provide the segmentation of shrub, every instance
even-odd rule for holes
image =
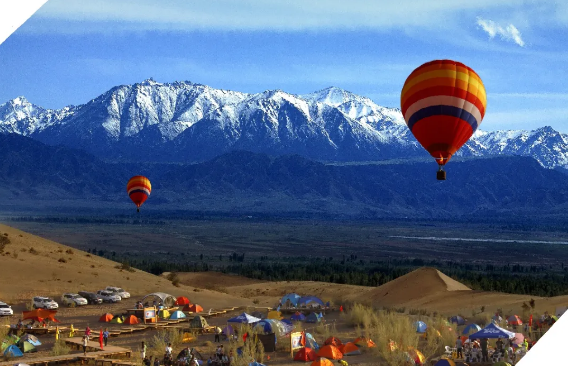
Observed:
[[[5,236],[0,237],[0,253],[2,253],[7,245],[11,243],[9,238],[7,238],[7,235],[8,234],[4,234]]]
[[[260,300],[258,299],[254,299],[253,301],[253,305],[254,304],[256,305],[260,303]]]
[[[65,252],[68,254],[72,255],[73,253],[74,255],[74,251],[71,249],[67,249]]]
[[[35,249],[36,248],[30,247],[29,249],[29,253],[34,255],[38,255],[39,253],[40,252]]]
[[[148,355],[153,356],[160,358],[164,355],[165,349],[168,343],[171,343],[174,349],[181,345],[183,338],[183,334],[180,330],[176,329],[160,329],[152,338],[149,343],[148,348]]]
[[[58,262],[63,263],[67,263],[67,260],[64,258],[62,257],[58,259]]]
[[[70,347],[67,345],[63,339],[58,339],[54,344],[51,352],[53,356],[57,356],[69,354],[71,351]]]

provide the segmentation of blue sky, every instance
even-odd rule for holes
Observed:
[[[514,129],[532,129],[548,125],[568,134],[568,45],[568,3],[552,1],[479,0],[475,1],[447,0],[426,1],[404,0],[393,1],[331,0],[324,1],[278,0],[167,0],[163,1],[145,0],[49,0],[40,10],[0,46],[0,103],[22,94],[33,103],[49,108],[60,108],[66,105],[84,103],[116,85],[135,83],[151,77],[160,82],[187,80],[220,88],[254,93],[270,89],[280,89],[293,93],[306,93],[334,85],[371,98],[380,105],[398,107],[400,90],[408,74],[419,65],[433,59],[448,58],[463,62],[477,71],[483,80],[488,94],[487,114],[481,126],[485,130]]]

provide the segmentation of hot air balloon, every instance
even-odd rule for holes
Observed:
[[[137,206],[137,212],[140,212],[140,207],[147,199],[151,192],[151,184],[148,178],[141,176],[133,176],[128,182],[127,187],[127,191],[130,198]]]
[[[446,180],[446,175],[443,166],[450,160],[451,156],[465,144],[477,129],[484,117],[487,103],[485,89],[481,79],[472,69],[462,63],[450,60],[435,60],[421,65],[412,72],[406,80],[401,93],[401,110],[408,127],[420,144],[426,149],[439,165],[437,180]]]

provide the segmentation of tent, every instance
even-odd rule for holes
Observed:
[[[203,312],[203,308],[199,305],[195,304],[190,305],[185,307],[184,306],[184,311],[194,312],[192,313],[198,313]],[[188,310],[185,310],[186,308],[187,307]]]
[[[253,330],[261,334],[265,334],[274,333],[280,336],[286,335],[292,332],[293,327],[289,325],[278,320],[270,319],[266,319],[254,324]]]
[[[308,323],[316,323],[320,322],[322,318],[317,314],[316,313],[312,313],[308,315],[305,320]]]
[[[425,333],[427,329],[427,324],[422,321],[418,321],[414,323],[415,328],[417,333]]]
[[[183,296],[179,297],[178,297],[175,302],[175,305],[186,305],[191,304],[190,300],[186,297]]]
[[[492,323],[478,332],[474,333],[469,336],[470,339],[493,338],[505,338],[510,339],[514,337],[515,333],[509,331],[499,327]]]
[[[133,325],[138,324],[140,323],[139,319],[135,316],[133,315],[131,315],[125,319],[124,324]]]
[[[294,357],[294,361],[302,361],[304,362],[313,361],[317,358],[316,353],[313,349],[305,347],[299,350]]]
[[[36,336],[29,334],[25,334],[19,339],[22,341],[26,341],[37,347],[38,346],[42,344]]]
[[[521,319],[516,315],[513,315],[507,318],[507,320],[508,324],[513,325],[522,325],[523,323]]]
[[[23,353],[22,352],[18,347],[14,345],[9,345],[4,352],[4,356],[7,357],[23,357]]]
[[[455,323],[459,326],[460,325],[464,325],[465,323],[465,322],[464,318],[458,315],[459,316],[455,316],[451,317],[450,321],[451,323]]]
[[[282,320],[282,315],[280,311],[273,310],[273,311],[268,312],[267,319],[273,319]]]
[[[235,332],[232,326],[231,325],[227,325],[224,329],[223,327],[222,333],[226,335],[225,336],[229,337],[231,335],[235,334]]]
[[[293,315],[292,315],[290,319],[294,321],[304,321],[306,319],[305,315],[299,312],[297,312]]]
[[[190,328],[198,328],[200,329],[205,328],[209,326],[205,318],[201,316],[197,316],[193,318],[190,323]]]
[[[186,318],[186,316],[183,312],[178,310],[172,313],[169,318],[170,320],[174,320]]]
[[[105,313],[99,318],[99,322],[111,322],[111,321],[114,317],[113,315],[109,313]]]
[[[332,345],[336,347],[340,347],[342,344],[342,343],[338,338],[331,336],[333,337],[329,337],[324,343],[324,345]]]
[[[469,325],[465,327],[462,333],[463,335],[467,335],[480,331],[482,328],[476,324],[469,324]]]
[[[282,305],[286,305],[287,301],[289,301],[291,305],[295,307],[297,305],[298,301],[298,300],[302,297],[297,294],[293,293],[292,293],[285,295],[280,301],[280,302]]]
[[[158,317],[162,319],[168,319],[170,316],[171,315],[169,311],[165,309],[161,309],[158,313]]]
[[[310,366],[334,366],[334,365],[331,361],[324,357],[322,357],[312,362]]]
[[[263,364],[255,361],[250,363],[249,362],[249,366],[266,366]]]
[[[364,337],[359,337],[353,341],[358,347],[363,347],[365,346],[369,348],[376,347],[376,345],[371,339],[367,340],[366,337],[362,336]]]
[[[312,334],[308,333],[305,333],[305,347],[311,348],[316,351],[318,351],[320,347],[319,346]]]
[[[317,353],[316,355],[320,357],[324,357],[329,359],[338,360],[343,358],[343,355],[339,349],[335,346],[330,344],[331,345],[326,345],[320,348]]]
[[[243,313],[238,316],[230,319],[226,322],[241,323],[250,324],[255,323],[260,321],[261,319],[252,316],[246,313]]]
[[[110,322],[110,323],[117,324],[122,324],[123,322],[123,321],[121,317],[114,317]]]
[[[33,352],[37,352],[37,350],[35,346],[28,342],[24,341],[20,343],[20,349],[25,353]]]
[[[435,366],[456,366],[455,362],[453,360],[447,359],[441,359],[437,362],[436,362]]]
[[[426,359],[422,352],[421,352],[417,349],[413,347],[409,347],[409,352],[408,352],[415,364],[422,365],[425,363]]]
[[[144,305],[147,302],[151,305],[150,301],[154,302],[155,300],[158,305],[162,304],[165,308],[170,308],[174,307],[177,300],[174,296],[161,292],[155,292],[157,293],[152,293],[145,296],[141,301]]]
[[[322,300],[314,296],[306,296],[299,299],[298,298],[297,306],[302,307],[306,307],[310,306],[315,307],[319,306],[321,307],[325,307],[325,305]]]
[[[353,343],[351,342],[349,342],[339,347],[340,352],[345,355],[357,355],[361,354],[361,352],[357,346]]]
[[[39,309],[34,309],[36,310],[28,311],[23,311],[23,315],[22,320],[30,320],[32,319],[40,322],[46,319],[48,319],[53,322],[59,323],[59,322],[55,317],[57,311],[55,310]]]

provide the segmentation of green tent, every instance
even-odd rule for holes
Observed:
[[[192,320],[190,324],[190,327],[193,328],[204,328],[209,326],[205,318],[201,316],[195,316]]]
[[[19,346],[20,350],[23,350],[24,353],[35,352],[37,352],[37,350],[35,346],[30,343],[26,341],[22,341]]]

